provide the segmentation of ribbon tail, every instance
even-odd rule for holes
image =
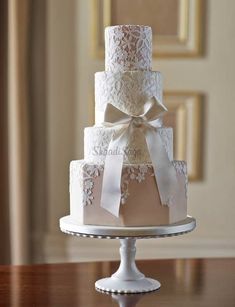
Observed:
[[[175,193],[177,186],[177,181],[175,168],[169,159],[166,151],[162,143],[161,139],[160,134],[153,129],[146,129],[144,132],[147,145],[152,163],[156,180],[161,201],[162,205],[170,205],[172,199]]]
[[[121,180],[120,180],[122,172],[123,159],[123,155],[107,155],[105,161],[105,166],[103,174],[102,188],[101,199],[101,207],[105,209],[111,213],[113,215],[117,217],[119,216],[120,203],[121,199]]]
[[[119,217],[120,204],[121,200],[121,179],[123,162],[124,158],[123,156],[123,152],[119,154],[116,154],[116,150],[122,148],[122,145],[125,145],[125,138],[122,136],[126,135],[122,128],[118,135],[114,136],[109,145],[108,150],[108,154],[106,155],[104,167],[102,184],[101,199],[101,207],[105,209],[110,212],[113,216]]]

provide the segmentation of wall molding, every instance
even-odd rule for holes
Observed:
[[[235,257],[235,238],[233,237],[228,238],[218,237],[202,237],[200,238],[189,235],[185,235],[185,236],[172,238],[137,240],[137,259],[179,258],[196,258],[227,257]],[[119,244],[118,240],[103,240],[71,237],[67,235],[59,234],[49,234],[44,236],[43,251],[44,261],[49,263],[54,262],[79,262],[96,261],[119,260]]]

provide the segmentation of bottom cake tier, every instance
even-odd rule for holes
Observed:
[[[70,213],[73,219],[82,224],[117,226],[154,226],[175,223],[187,217],[187,171],[186,162],[182,161],[172,161],[176,171],[178,184],[177,183],[176,192],[169,205],[161,204],[158,189],[155,178],[153,168],[151,164],[143,164],[123,165],[121,184],[122,195],[119,217],[114,216],[103,208],[100,205],[104,165],[88,163],[83,160],[77,160],[70,163]]]

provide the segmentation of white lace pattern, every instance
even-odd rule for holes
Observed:
[[[74,182],[77,182],[77,178],[79,178],[80,185],[83,191],[83,199],[82,203],[84,206],[88,205],[92,205],[94,198],[93,194],[94,184],[94,180],[101,175],[104,169],[104,164],[98,164],[88,163],[83,160],[71,161],[70,172],[70,192],[72,192],[71,187],[75,188]],[[133,179],[139,183],[143,182],[148,176],[154,176],[154,172],[153,168],[151,164],[145,164],[133,165],[124,165],[123,168],[121,183],[121,192],[122,190],[121,199],[121,204],[125,204],[127,200],[130,195],[129,186],[130,183]],[[177,174],[183,174],[185,178],[185,195],[187,198],[187,186],[188,182],[187,175],[187,169],[186,162],[182,161],[172,161],[175,168]]]
[[[184,161],[177,160],[173,160],[172,162],[175,168],[177,173],[180,174],[184,174],[185,176],[185,193],[187,199],[188,184],[188,180],[187,167],[187,163]]]
[[[118,25],[120,26],[107,27],[105,30],[105,70],[108,71],[148,70],[151,70],[152,52],[152,32],[151,28],[146,26],[132,25]]]
[[[100,112],[104,112],[107,103],[111,103],[119,109],[124,112],[128,114],[135,115],[139,115],[143,113],[143,107],[145,102],[150,98],[154,96],[162,103],[162,76],[160,72],[156,72],[150,71],[146,72],[136,71],[131,71],[129,72],[119,73],[107,72],[99,72],[95,74],[95,96],[96,118],[96,124],[101,122],[97,116]]]
[[[84,159],[89,162],[98,163],[103,163],[107,154],[117,154],[121,152],[107,153],[108,147],[113,135],[117,128],[98,127],[94,126],[95,127],[86,127],[84,131]],[[124,163],[128,164],[128,163],[132,164],[147,163],[151,162],[144,135],[139,131],[136,130],[128,141],[127,145],[124,152]],[[165,149],[170,160],[173,160],[173,128],[168,128],[162,127],[157,130],[161,137],[163,145]],[[117,147],[117,152],[119,149]]]

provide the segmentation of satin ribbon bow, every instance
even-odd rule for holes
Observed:
[[[131,116],[121,111],[111,104],[108,103],[105,110],[103,126],[108,127],[119,127],[113,136],[108,148],[108,154],[106,155],[103,175],[103,179],[101,197],[101,206],[115,216],[118,217],[119,213],[121,197],[121,179],[124,156],[123,149],[120,154],[111,154],[118,151],[114,150],[118,148],[124,149],[127,143],[135,129],[139,129],[144,134],[147,146],[154,170],[155,178],[157,182],[160,198],[162,204],[169,204],[169,201],[173,194],[176,181],[176,174],[175,169],[168,157],[167,153],[164,147],[159,133],[157,129],[159,125],[159,119],[163,113],[167,111],[164,105],[159,102],[154,96],[144,104],[144,114],[137,116]]]

